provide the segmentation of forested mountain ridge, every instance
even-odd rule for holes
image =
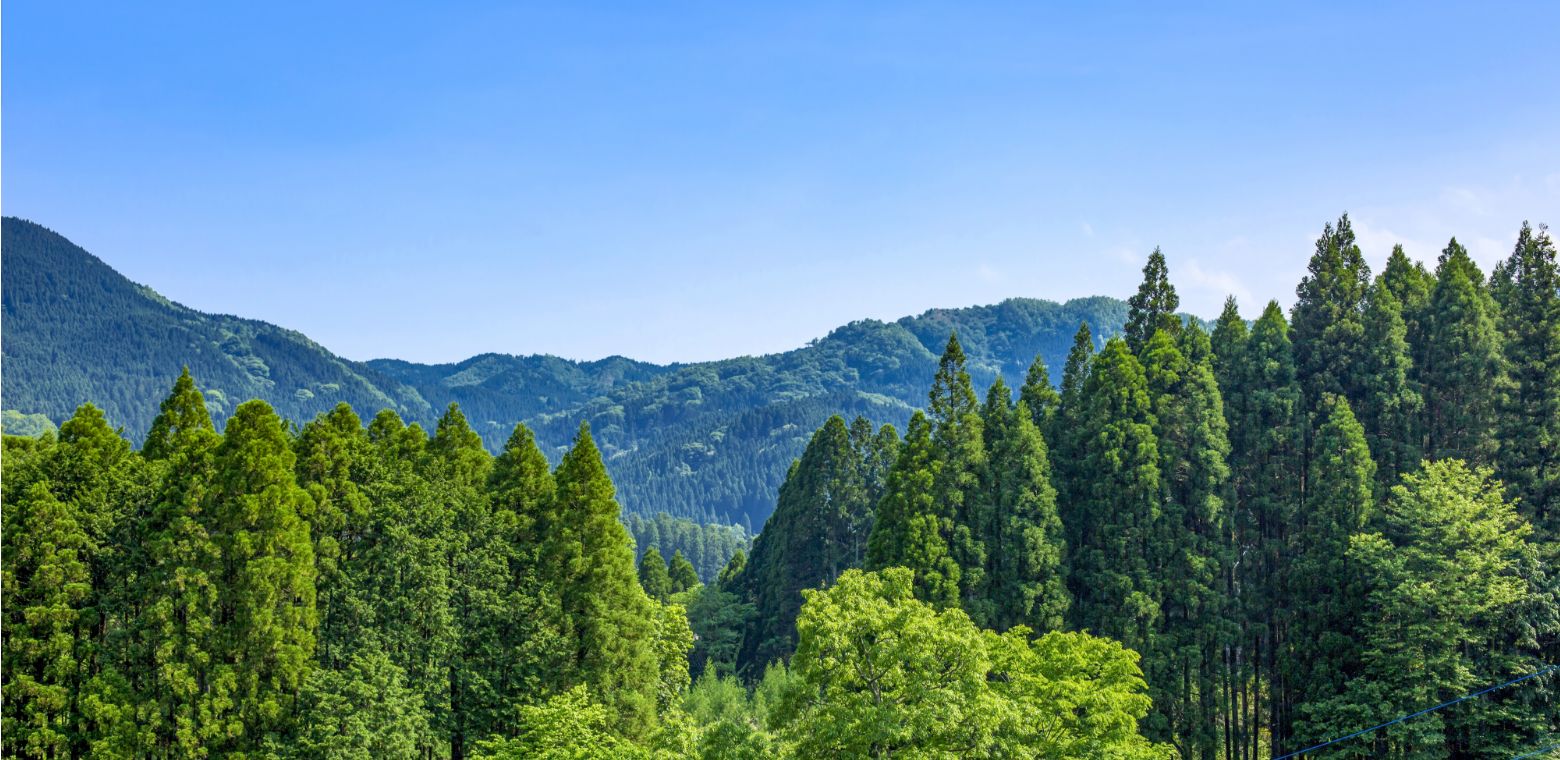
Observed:
[[[32,222],[7,217],[4,221],[4,408],[63,422],[81,402],[92,400],[136,441],[142,440],[170,381],[185,364],[203,385],[212,415],[220,427],[242,400],[261,398],[298,425],[344,401],[363,411],[393,408],[403,419],[430,427],[448,404],[458,402],[489,450],[499,451],[517,421],[535,429],[541,449],[556,462],[581,421],[590,421],[627,511],[649,515],[662,511],[703,522],[732,522],[756,529],[768,515],[788,464],[800,454],[810,434],[831,414],[841,413],[902,426],[921,403],[947,335],[957,330],[977,382],[987,383],[999,374],[1016,387],[1036,354],[1059,369],[1079,322],[1089,322],[1099,343],[1119,332],[1128,312],[1125,302],[1102,296],[1059,303],[1016,298],[991,306],[934,310],[892,322],[858,320],[791,352],[699,363],[656,365],[618,357],[582,362],[547,356],[480,355],[455,364],[428,365],[390,359],[357,362],[340,358],[301,334],[263,322],[193,311],[131,281],[62,236]]]

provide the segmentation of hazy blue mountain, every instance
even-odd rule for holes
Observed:
[[[85,400],[95,402],[134,440],[141,439],[181,365],[190,365],[219,424],[243,399],[262,398],[299,423],[346,400],[365,418],[386,407],[428,427],[449,403],[458,402],[491,449],[498,449],[518,420],[531,426],[552,456],[561,453],[581,419],[589,420],[628,511],[761,526],[788,465],[828,414],[845,413],[901,426],[923,399],[949,331],[957,330],[979,387],[1001,374],[1016,388],[1036,354],[1044,357],[1056,379],[1078,322],[1088,320],[1098,340],[1119,332],[1127,311],[1124,301],[1101,296],[1059,303],[1014,298],[992,306],[934,310],[892,322],[858,320],[791,352],[702,363],[657,365],[615,356],[585,363],[551,356],[480,355],[454,364],[426,365],[391,359],[356,362],[340,358],[301,334],[260,321],[195,312],[127,279],[97,258],[45,227],[10,217],[3,221],[3,409],[22,415],[43,415],[58,424]]]

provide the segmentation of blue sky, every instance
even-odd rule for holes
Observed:
[[[1454,234],[1487,266],[1507,253],[1522,220],[1560,222],[1560,56],[1554,53],[1560,5],[1549,3],[1128,4],[842,3],[583,4],[109,3],[13,0],[3,15],[3,210],[54,227],[126,274],[191,307],[264,319],[301,331],[347,357],[449,361],[486,351],[687,361],[790,349],[849,321],[1031,296],[1129,295],[1148,251],[1162,245],[1186,309],[1211,317],[1229,292],[1252,314],[1270,297],[1288,305],[1322,223],[1350,211],[1370,261],[1380,264],[1395,241],[1429,262]]]

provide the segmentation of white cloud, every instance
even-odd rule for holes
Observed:
[[[1086,221],[1080,222],[1080,227],[1083,234],[1087,237],[1094,238],[1094,229],[1090,223]],[[1560,174],[1555,176],[1560,177]]]
[[[1244,312],[1249,312],[1261,306],[1255,297],[1252,290],[1230,271],[1205,269],[1198,259],[1190,259],[1179,265],[1173,272],[1173,278],[1189,285],[1192,290],[1202,292],[1206,298],[1196,299],[1205,303],[1212,301],[1220,304],[1226,296],[1233,295]]]

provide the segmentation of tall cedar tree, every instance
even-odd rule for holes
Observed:
[[[1138,290],[1128,301],[1129,309],[1124,331],[1128,346],[1134,354],[1140,354],[1155,332],[1163,330],[1175,337],[1181,325],[1176,313],[1179,306],[1179,299],[1173,286],[1169,281],[1165,258],[1157,246],[1143,268],[1143,280]]]
[[[1243,390],[1236,387],[1235,379],[1238,365],[1243,354],[1250,330],[1241,316],[1235,298],[1231,296],[1226,298],[1221,312],[1215,323],[1210,339],[1210,344],[1213,355],[1212,364],[1215,377],[1223,393],[1228,408],[1232,396],[1237,395]]]
[[[1212,369],[1208,335],[1194,324],[1183,329],[1179,346],[1167,331],[1157,331],[1145,347],[1143,364],[1153,407],[1161,477],[1162,520],[1155,543],[1155,575],[1160,579],[1163,620],[1157,646],[1146,653],[1145,670],[1158,676],[1149,678],[1155,697],[1155,715],[1166,739],[1173,739],[1189,757],[1213,758],[1221,744],[1218,729],[1222,647],[1233,627],[1223,596],[1226,569],[1234,560],[1227,514],[1229,440],[1222,399]]]
[[[1402,475],[1416,469],[1423,455],[1419,431],[1424,401],[1409,379],[1413,374],[1411,353],[1401,304],[1387,284],[1383,273],[1371,288],[1365,315],[1366,352],[1360,374],[1361,383],[1360,420],[1365,430],[1368,444],[1377,462],[1378,497],[1383,498]]]
[[[857,416],[850,425],[850,442],[861,465],[860,474],[866,507],[854,520],[844,524],[847,529],[841,540],[853,568],[865,564],[868,545],[875,518],[875,508],[886,490],[888,475],[898,456],[900,442],[897,430],[888,423],[875,430],[865,417]]]
[[[1120,338],[1112,338],[1094,359],[1081,395],[1082,405],[1077,421],[1082,461],[1078,471],[1089,474],[1087,480],[1074,486],[1077,499],[1067,504],[1063,515],[1070,561],[1069,588],[1073,598],[1073,620],[1076,628],[1116,639],[1139,652],[1150,650],[1161,618],[1159,581],[1151,564],[1160,516],[1161,480],[1151,401],[1142,367]]]
[[[559,591],[571,655],[570,670],[594,695],[599,695],[616,714],[618,731],[630,738],[648,733],[654,722],[659,673],[655,650],[655,604],[641,589],[636,576],[631,539],[621,522],[615,493],[587,424],[582,423],[573,445],[555,471],[556,489],[555,511],[544,549],[552,587]]]
[[[794,464],[782,486],[776,508],[756,541],[743,574],[746,594],[757,610],[744,641],[739,667],[751,674],[758,674],[771,661],[789,655],[795,646],[794,621],[802,603],[801,590],[825,585],[854,564],[853,549],[843,538],[851,533],[845,526],[863,524],[863,514],[870,511],[861,475],[862,465],[843,418],[835,415],[816,431],[799,461]]]
[[[1496,413],[1504,379],[1503,360],[1496,305],[1483,280],[1483,275],[1462,246],[1454,238],[1440,256],[1429,314],[1430,336],[1424,371],[1428,433],[1428,456],[1434,459],[1459,458],[1476,465],[1492,465],[1495,452]]]
[[[935,466],[932,492],[950,554],[960,569],[959,584],[961,601],[967,605],[974,603],[984,583],[986,553],[981,538],[981,526],[985,524],[978,495],[980,473],[986,459],[981,428],[980,407],[966,365],[966,358],[955,334],[951,334],[934,377],[928,408],[933,427],[932,438]]]
[[[1408,381],[1410,389],[1423,400],[1424,396],[1423,368],[1427,357],[1430,299],[1437,278],[1424,267],[1422,262],[1409,259],[1401,245],[1395,245],[1376,284],[1389,290],[1400,305],[1411,361]],[[1422,410],[1414,427],[1414,440],[1422,451],[1425,432]]]
[[[916,598],[940,608],[957,606],[960,571],[951,556],[940,526],[940,517],[932,492],[937,464],[934,458],[930,420],[918,410],[912,415],[897,459],[887,478],[884,495],[878,503],[873,531],[869,540],[866,568],[874,570],[901,566],[913,572],[913,588]]]
[[[129,687],[140,704],[133,710],[139,721],[129,746],[148,745],[171,757],[203,757],[213,736],[223,730],[206,719],[199,707],[206,697],[210,665],[220,656],[213,646],[217,625],[219,551],[213,539],[211,519],[205,508],[213,474],[211,456],[219,441],[202,396],[187,369],[182,372],[155,419],[141,454],[156,465],[162,484],[140,530],[148,562],[145,574],[138,576],[135,596],[143,600],[135,626]]]
[[[1024,400],[1012,407],[1008,388],[999,377],[990,389],[983,412],[983,427],[988,457],[982,475],[983,511],[988,519],[984,532],[988,563],[978,605],[968,611],[978,624],[1001,632],[1020,625],[1042,632],[1061,629],[1070,603],[1062,573],[1064,543],[1045,442]]]
[[[1324,704],[1342,694],[1349,681],[1360,676],[1362,649],[1355,632],[1362,629],[1365,613],[1363,570],[1348,554],[1351,537],[1369,526],[1373,512],[1375,468],[1362,429],[1344,398],[1328,394],[1318,411],[1319,428],[1313,436],[1304,504],[1292,529],[1291,558],[1284,572],[1284,599],[1281,606],[1288,618],[1283,667],[1287,694],[1281,695],[1295,711],[1292,738],[1276,748],[1286,752],[1332,738],[1317,715]]]
[[[638,576],[641,586],[647,595],[659,602],[665,603],[672,592],[672,582],[666,563],[657,547],[652,546],[643,553],[638,563]]]
[[[1512,255],[1496,269],[1493,291],[1501,306],[1506,364],[1510,381],[1500,407],[1498,472],[1523,514],[1532,521],[1542,542],[1560,537],[1560,276],[1555,245],[1545,226],[1535,230],[1524,222]]]
[[[678,549],[668,561],[668,570],[672,593],[680,593],[691,590],[700,585],[697,573],[691,562]]]
[[[352,647],[374,631],[373,613],[365,588],[362,560],[370,551],[374,533],[371,526],[371,502],[369,494],[377,462],[360,419],[345,402],[305,425],[294,444],[297,483],[308,491],[314,503],[310,520],[317,574],[316,580],[318,629],[317,654],[322,668],[340,669],[346,666]]]
[[[1341,394],[1353,404],[1358,403],[1360,393],[1358,377],[1366,350],[1363,319],[1366,296],[1370,283],[1370,272],[1355,238],[1348,215],[1344,213],[1335,226],[1326,224],[1308,266],[1308,273],[1297,287],[1297,299],[1292,312],[1292,339],[1298,376],[1308,410],[1315,410],[1325,394]]]
[[[1082,465],[1084,440],[1080,424],[1083,417],[1084,396],[1083,391],[1089,372],[1095,349],[1089,326],[1084,322],[1079,327],[1065,362],[1058,406],[1049,427],[1042,430],[1053,454],[1053,480],[1065,524],[1069,523],[1067,510],[1086,497],[1088,474]]]
[[[1053,420],[1060,405],[1060,395],[1051,382],[1047,366],[1041,356],[1037,355],[1027,370],[1025,380],[1019,391],[1019,400],[1026,404],[1037,430],[1045,433],[1051,431]]]
[[[308,523],[301,517],[312,510],[311,498],[297,485],[293,468],[295,459],[281,420],[266,402],[254,400],[237,407],[214,454],[212,486],[205,507],[218,557],[214,570],[216,622],[210,632],[212,660],[204,679],[209,690],[199,707],[205,716],[221,716],[221,723],[210,725],[211,752],[253,752],[290,738],[297,698],[313,663],[317,622],[314,556]]]

